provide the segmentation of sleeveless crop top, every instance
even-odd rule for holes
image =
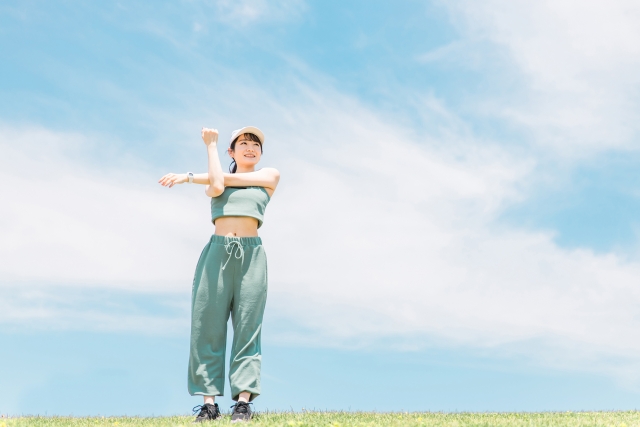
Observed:
[[[211,198],[211,206],[212,222],[221,217],[234,216],[244,216],[256,218],[258,221],[258,229],[263,225],[264,212],[269,201],[270,197],[267,192],[263,187],[252,186],[248,187],[226,187],[220,196]]]

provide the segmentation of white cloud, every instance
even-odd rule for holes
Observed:
[[[467,43],[477,46],[483,41],[491,43],[489,48],[484,46],[485,54],[493,48],[506,53],[509,61],[505,62],[505,56],[490,54],[484,66],[503,74],[500,83],[523,80],[524,85],[514,88],[511,97],[498,96],[505,89],[495,92],[498,101],[482,100],[482,108],[491,108],[495,114],[505,117],[526,128],[535,135],[535,141],[546,149],[574,157],[588,155],[610,148],[636,148],[640,127],[635,118],[640,107],[638,100],[640,80],[637,70],[640,66],[640,4],[632,0],[617,0],[606,2],[570,0],[518,1],[494,0],[483,2],[460,0],[446,4]],[[521,80],[515,77],[514,70],[521,74]]]
[[[184,285],[199,252],[197,246],[206,239],[203,233],[214,228],[206,222],[207,200],[193,192],[164,191],[156,182],[159,177],[129,166],[118,167],[117,157],[104,157],[105,153],[96,153],[99,144],[89,144],[89,138],[78,135],[57,133],[43,129],[12,129],[4,127],[0,132],[0,175],[5,183],[0,192],[3,202],[0,207],[2,241],[0,245],[0,284],[12,284],[34,280],[69,285],[121,287],[133,289],[161,290]],[[115,166],[109,168],[99,167],[92,155]],[[197,240],[198,231],[202,237]]]
[[[629,369],[637,363],[640,324],[633,318],[640,301],[640,263],[611,254],[598,256],[588,250],[569,250],[557,247],[550,233],[504,228],[494,221],[505,206],[524,195],[517,189],[531,179],[534,162],[520,159],[495,147],[481,147],[470,141],[461,147],[415,144],[415,138],[363,109],[319,102],[320,111],[312,115],[333,126],[325,130],[319,128],[307,143],[317,148],[316,155],[336,166],[322,166],[313,161],[299,159],[287,172],[294,177],[270,207],[268,228],[263,232],[270,244],[272,278],[276,278],[276,312],[285,313],[313,332],[308,340],[337,345],[360,345],[384,339],[404,338],[403,345],[416,347],[433,340],[480,348],[502,349],[535,340],[536,347],[526,346],[526,352],[557,366],[615,370],[623,364]],[[608,363],[609,358],[616,358],[616,364]]]

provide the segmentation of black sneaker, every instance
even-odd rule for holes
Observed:
[[[231,421],[232,423],[237,422],[250,421],[252,414],[252,412],[249,406],[251,403],[239,401],[234,405],[230,407],[233,408]]]
[[[206,403],[202,405],[198,405],[193,408],[193,414],[195,414],[199,409],[199,413],[194,421],[195,422],[211,421],[221,417],[221,414],[217,403],[215,404]]]

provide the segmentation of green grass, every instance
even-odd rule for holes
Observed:
[[[364,412],[304,412],[300,413],[288,412],[257,413],[250,424],[252,427],[265,426],[301,427],[306,426],[340,427],[355,426],[418,426],[441,427],[492,426],[554,426],[580,427],[585,426],[622,427],[640,427],[640,411],[627,411],[625,412],[555,412],[533,413],[386,413]],[[149,427],[153,426],[168,427],[191,426],[192,416],[175,416],[171,417],[22,417],[0,419],[0,427],[60,427],[64,426],[79,427]],[[227,415],[223,419],[203,424],[207,426],[228,425],[231,418]]]
[[[363,412],[277,412],[256,414],[250,426],[285,426],[289,427],[318,426],[328,427],[367,426],[375,427],[382,426],[418,426],[441,427],[494,426],[558,426],[581,427],[591,426],[614,427],[640,427],[640,411],[628,411],[626,412],[585,412],[497,413],[435,413],[431,412],[391,413]],[[0,419],[0,427],[60,427],[64,426],[81,427],[129,427],[164,426],[168,427],[189,426],[194,417],[177,416],[173,417],[138,418],[134,417],[21,417]],[[226,415],[223,419],[205,424],[212,427],[229,424],[230,417]]]

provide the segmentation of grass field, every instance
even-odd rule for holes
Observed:
[[[432,427],[501,426],[564,426],[571,427],[594,426],[619,427],[640,427],[640,411],[627,411],[625,412],[556,412],[534,413],[385,413],[363,412],[311,412],[295,413],[291,412],[257,413],[251,422],[251,426],[288,427],[318,426],[331,427],[363,426],[427,426]],[[58,427],[67,426],[116,427],[143,427],[152,426],[171,427],[191,425],[193,417],[180,416],[172,417],[141,418],[133,417],[20,417],[0,419],[0,427]],[[230,416],[226,417],[204,425],[229,425]]]

